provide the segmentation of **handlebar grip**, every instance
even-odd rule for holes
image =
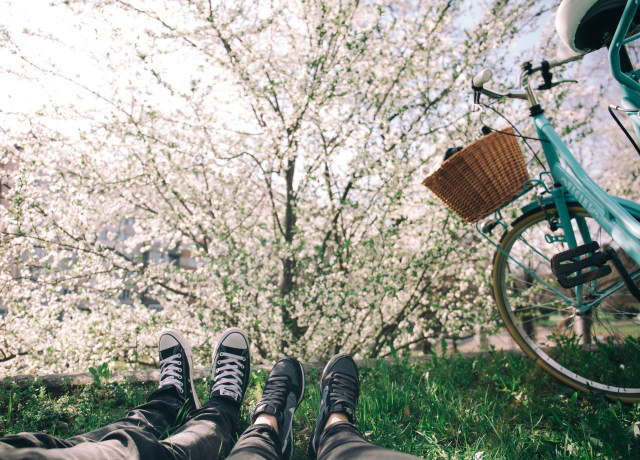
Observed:
[[[480,89],[483,85],[491,80],[493,75],[493,71],[489,68],[485,68],[475,76],[472,80],[472,86]]]

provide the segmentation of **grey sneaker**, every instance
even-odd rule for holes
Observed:
[[[282,449],[282,459],[290,459],[293,453],[293,429],[292,425],[294,413],[303,398],[305,385],[304,371],[299,361],[290,357],[278,361],[272,369],[265,385],[262,396],[252,415],[252,423],[263,413],[275,416],[278,422],[279,433]]]
[[[331,359],[324,368],[320,384],[321,402],[317,421],[309,447],[309,455],[312,459],[317,457],[320,437],[331,413],[344,413],[351,424],[356,425],[356,416],[355,412],[359,395],[360,385],[357,366],[349,354],[338,354]]]
[[[229,328],[223,332],[219,338],[213,355],[212,378],[210,389],[210,398],[217,397],[221,397],[230,400],[239,405],[242,401],[248,384],[250,371],[250,361],[249,342],[245,332],[238,328]]]
[[[172,386],[176,388],[181,396],[189,403],[192,409],[196,409],[200,408],[200,403],[194,389],[192,373],[193,365],[192,351],[190,345],[180,332],[172,330],[166,330],[160,335],[159,342],[159,359],[160,357],[161,374],[159,387],[163,388]]]

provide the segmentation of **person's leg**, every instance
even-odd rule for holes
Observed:
[[[252,415],[252,425],[245,431],[236,444],[228,459],[233,460],[271,460],[290,459],[293,453],[293,416],[304,395],[304,373],[301,365],[295,358],[285,358],[277,363],[273,368],[266,382],[262,396]]]
[[[309,449],[309,456],[321,460],[354,459],[382,459],[405,460],[418,458],[407,454],[392,451],[366,442],[356,427],[356,419],[355,414],[360,388],[357,365],[348,354],[340,354],[333,357],[324,369],[320,383],[321,403],[317,423],[313,433]]]
[[[120,421],[107,426],[86,435],[80,435],[66,440],[56,438],[46,433],[22,433],[0,439],[0,458],[7,460],[30,459],[68,459],[81,460],[120,459],[136,459],[143,458],[163,460],[172,458],[169,451],[159,442],[158,436],[163,431],[151,424],[150,420],[158,420],[164,424],[170,417],[161,417],[159,412],[167,408],[173,409],[176,415],[185,402],[180,399],[176,390],[164,389],[164,391],[154,394],[147,403],[132,411]],[[133,424],[135,420],[141,420],[140,428]]]
[[[284,458],[281,454],[282,450],[278,432],[271,425],[254,423],[248,428],[244,432],[238,440],[227,460],[280,460]]]
[[[95,431],[64,440],[59,439],[44,433],[23,433],[0,438],[0,457],[9,459],[26,458],[72,458],[94,460],[102,458],[168,458],[168,451],[158,440],[175,421],[181,410],[199,406],[199,402],[193,388],[192,372],[193,366],[190,346],[181,334],[175,331],[166,331],[160,336],[159,349],[161,369],[160,387],[150,396],[148,402],[134,409],[121,419]]]
[[[320,436],[319,443],[318,460],[357,459],[366,460],[373,459],[407,460],[420,458],[411,455],[390,450],[367,442],[357,428],[349,422],[342,421],[331,425],[324,430]]]
[[[191,349],[185,338],[178,331],[166,331],[161,334],[159,341],[159,356],[161,367],[161,376],[159,388],[151,394],[146,403],[132,410],[124,417],[111,424],[93,431],[67,439],[59,439],[47,433],[21,433],[0,438],[0,453],[9,446],[22,449],[29,448],[48,449],[71,448],[83,443],[102,441],[117,435],[127,447],[136,446],[140,449],[162,436],[175,421],[181,410],[187,412],[191,408],[199,408],[199,402],[193,388],[191,373],[193,367]],[[75,451],[67,451],[65,455],[73,455]],[[130,455],[130,449],[126,448],[126,455]]]
[[[86,433],[66,440],[75,443],[89,441],[100,441],[115,430],[131,428],[148,432],[158,439],[167,435],[167,431],[182,417],[201,406],[194,388],[192,374],[193,360],[191,347],[185,337],[179,331],[164,331],[159,338],[159,362],[161,366],[161,375],[159,388],[151,394],[146,403],[133,409],[124,417],[111,424],[88,433]]]
[[[124,417],[110,424],[90,432],[65,439],[61,439],[44,432],[32,433],[20,433],[0,438],[0,449],[4,444],[18,448],[25,448],[29,447],[47,449],[69,448],[83,442],[94,442],[103,440],[106,436],[119,429],[131,429],[151,434],[154,438],[160,438],[174,422],[182,408],[185,407],[185,402],[174,387],[161,387],[154,391],[149,397],[146,403],[133,409]]]

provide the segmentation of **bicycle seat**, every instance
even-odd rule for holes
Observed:
[[[562,0],[556,15],[556,30],[562,42],[574,51],[585,54],[599,49],[610,44],[628,0]],[[640,10],[638,10],[629,31],[629,35],[635,33],[640,27]]]

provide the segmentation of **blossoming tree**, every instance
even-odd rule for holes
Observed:
[[[0,361],[6,372],[79,369],[117,357],[122,366],[153,362],[156,331],[166,326],[183,330],[196,345],[196,351],[204,360],[219,329],[233,325],[247,329],[256,357],[267,359],[290,353],[301,358],[323,357],[338,351],[374,356],[428,345],[441,338],[463,336],[493,322],[492,303],[486,286],[490,250],[421,186],[420,166],[436,162],[448,147],[467,143],[478,135],[477,119],[469,115],[469,79],[486,64],[500,71],[516,57],[508,53],[532,19],[545,11],[546,4],[530,0],[473,2],[429,1],[194,1],[104,0],[96,2],[72,1],[42,8],[67,26],[32,29],[2,25],[2,65],[8,77],[46,97],[1,114],[3,183],[1,296],[8,313],[0,320]],[[189,249],[196,268],[187,271],[172,263],[155,263],[146,253],[176,254]],[[160,300],[162,311],[151,310],[142,303],[145,296]],[[122,292],[131,293],[132,304],[121,303]]]

